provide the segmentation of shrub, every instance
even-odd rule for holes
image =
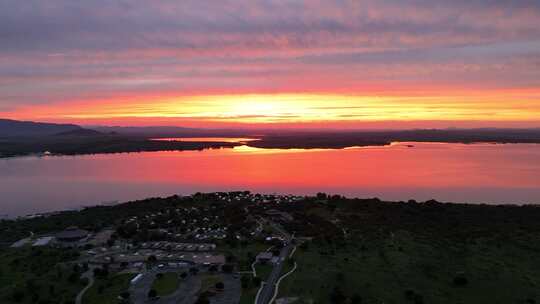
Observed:
[[[232,272],[234,268],[232,264],[226,264],[222,266],[222,271],[226,273],[230,273]]]
[[[467,278],[463,275],[457,275],[453,280],[453,284],[456,286],[465,286],[469,283],[468,282]]]
[[[223,282],[218,282],[215,284],[215,288],[221,290],[225,289],[223,288],[225,287]]]
[[[254,277],[252,281],[253,281],[254,286],[259,287],[261,285],[262,281],[263,280],[259,277]]]
[[[350,302],[352,304],[360,304],[362,303],[362,299],[360,295],[356,294],[355,294],[351,297]]]
[[[334,288],[330,294],[330,297],[331,303],[340,304],[340,303],[344,303],[346,299],[345,295],[343,293],[340,288],[336,287],[334,287]]]

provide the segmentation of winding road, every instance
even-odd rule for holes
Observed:
[[[93,270],[91,267],[89,270],[82,274],[81,278],[88,278],[88,283],[77,295],[75,300],[75,304],[80,304],[82,303],[82,299],[86,291],[91,288],[94,282],[93,271]]]
[[[255,304],[269,304],[273,297],[275,292],[276,284],[279,279],[286,259],[291,251],[293,246],[289,244],[282,248],[279,256],[279,260],[274,266],[266,281],[264,286],[257,299]]]

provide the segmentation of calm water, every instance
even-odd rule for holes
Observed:
[[[157,152],[85,156],[45,157],[26,157],[0,160],[0,214],[16,215],[73,208],[105,202],[130,200],[154,196],[162,196],[176,194],[189,194],[200,191],[248,190],[267,193],[313,194],[319,191],[362,197],[378,197],[391,200],[405,200],[410,199],[425,200],[433,198],[443,201],[482,203],[540,203],[540,145],[448,144],[426,143],[400,143],[385,147],[353,148],[339,150],[266,150],[250,148],[243,146],[232,149],[180,152]]]
[[[254,138],[241,138],[219,137],[185,137],[183,138],[176,137],[172,138],[156,138],[151,140],[162,141],[173,141],[196,142],[218,142],[239,143],[245,143],[249,141],[253,141],[258,139]]]

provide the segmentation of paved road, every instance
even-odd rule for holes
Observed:
[[[88,284],[77,294],[75,302],[76,304],[80,304],[82,303],[82,299],[86,291],[90,288],[91,288],[94,282],[93,272],[93,268],[90,268],[89,270],[82,274],[81,278],[88,278]]]
[[[281,275],[282,269],[286,259],[291,251],[293,246],[289,244],[281,249],[279,257],[279,261],[275,265],[267,279],[265,284],[257,300],[256,304],[268,304],[272,298],[274,294],[276,284]]]

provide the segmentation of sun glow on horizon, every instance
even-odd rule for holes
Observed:
[[[488,119],[494,121],[536,121],[540,116],[540,110],[535,99],[540,97],[540,92],[533,92],[526,98],[513,92],[496,92],[491,94],[435,96],[371,96],[336,94],[247,94],[213,95],[143,98],[127,98],[120,100],[62,103],[40,107],[36,106],[20,109],[12,115],[16,118],[56,119],[70,121],[114,121],[119,120],[128,121],[134,119],[170,119],[180,122],[185,121],[262,124],[330,122],[417,121],[439,120],[446,121],[480,121]]]

